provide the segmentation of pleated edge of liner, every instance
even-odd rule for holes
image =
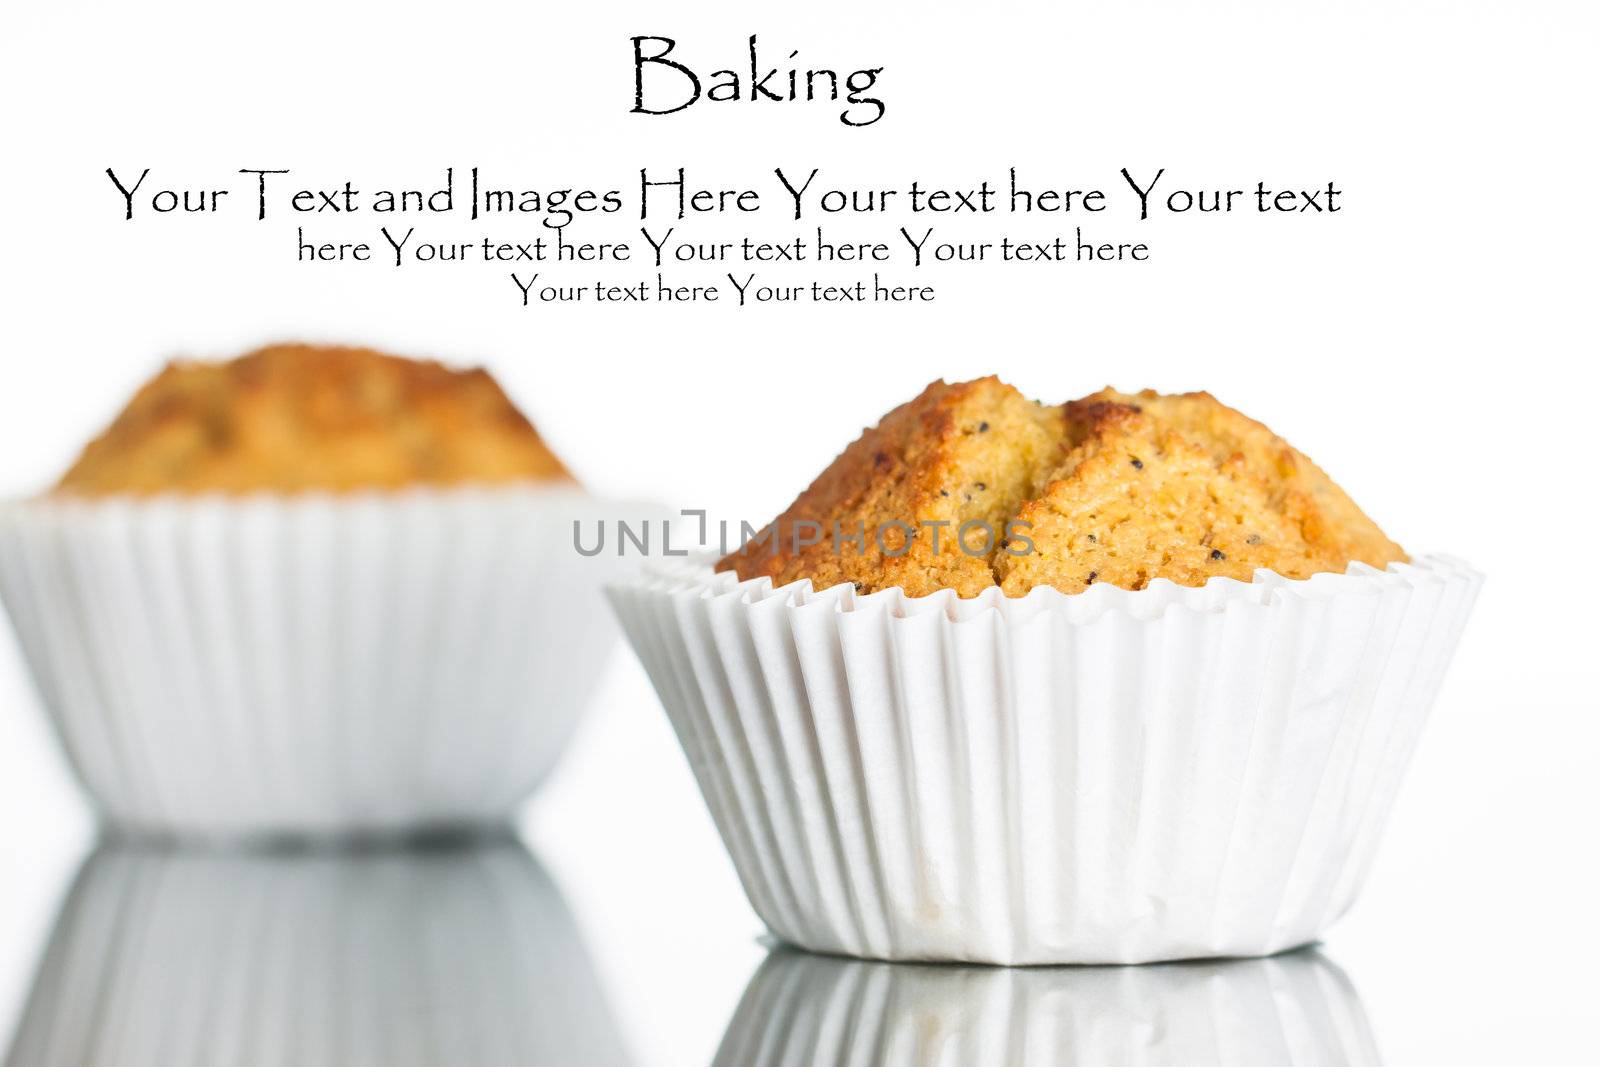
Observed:
[[[809,577],[778,587],[767,576],[741,581],[731,572],[714,572],[710,556],[648,561],[629,578],[605,584],[609,596],[643,593],[680,599],[713,601],[735,599],[754,607],[771,603],[799,612],[830,611],[837,614],[883,612],[898,620],[939,612],[957,626],[995,618],[1014,626],[1046,614],[1061,613],[1074,625],[1089,625],[1118,614],[1139,622],[1156,621],[1170,612],[1221,614],[1238,605],[1266,608],[1291,602],[1320,602],[1348,596],[1381,596],[1388,588],[1461,583],[1476,588],[1485,576],[1463,560],[1446,554],[1425,554],[1382,570],[1354,561],[1345,572],[1323,572],[1304,579],[1289,579],[1265,568],[1256,570],[1250,582],[1218,576],[1197,587],[1182,586],[1161,577],[1136,592],[1103,583],[1071,595],[1049,586],[1037,586],[1022,597],[1007,597],[997,586],[964,600],[948,589],[910,598],[899,586],[861,595],[849,581],[815,591]]]

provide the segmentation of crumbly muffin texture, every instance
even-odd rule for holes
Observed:
[[[357,348],[277,344],[224,363],[174,362],[144,386],[104,433],[89,444],[55,489],[57,493],[83,496],[270,492],[343,491],[571,478],[568,472],[490,375],[482,369],[461,371]]]
[[[1194,587],[1217,575],[1248,581],[1259,567],[1293,578],[1346,569],[1353,560],[1380,567],[1408,558],[1321,469],[1268,428],[1202,393],[1167,395],[1105,391],[1059,406],[1040,406],[993,377],[957,384],[935,383],[863,434],[773,523],[717,565],[746,579],[766,575],[779,584],[809,577],[818,589],[849,581],[864,593],[897,586],[913,597],[948,588],[967,598],[998,584],[1007,595],[1022,595],[1043,584],[1072,594],[1098,582],[1139,590],[1158,577]]]

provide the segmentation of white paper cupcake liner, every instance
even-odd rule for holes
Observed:
[[[781,951],[771,955],[753,977],[720,1046],[713,1067],[775,1067],[793,1064],[871,1064],[880,1067],[931,1067],[948,1064],[1030,1067],[1137,1064],[1149,1067],[1375,1067],[1382,1062],[1356,991],[1340,969],[1320,953],[1308,950],[1264,959],[1193,962],[1131,967],[1009,969],[860,962]]]
[[[948,592],[913,600],[894,589],[861,598],[847,584],[816,593],[806,581],[775,589],[766,578],[743,583],[700,564],[658,563],[608,593],[663,701],[754,908],[776,936],[814,951],[896,960],[953,960],[1008,964],[1110,963],[1271,953],[1315,939],[1349,905],[1360,886],[1404,769],[1482,579],[1466,565],[1433,556],[1382,573],[1364,566],[1294,582],[1263,571],[1250,583],[1216,579],[1199,589],[1159,581],[1140,593],[1100,586],[1072,597],[1044,587],[1012,600],[995,590],[965,602]]]
[[[420,851],[298,853],[102,851],[88,860],[60,915],[6,1061],[10,1067],[404,1067],[576,1064],[620,1067],[627,1059],[589,956],[559,892],[530,855],[517,844]]]
[[[393,833],[506,818],[550,768],[571,733],[616,632],[596,587],[617,560],[582,557],[573,546],[572,521],[614,516],[616,509],[572,489],[513,487],[294,497],[37,500],[0,507],[0,591],[71,763],[104,815],[122,832],[225,836],[289,833]]]

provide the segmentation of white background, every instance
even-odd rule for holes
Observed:
[[[274,338],[358,342],[491,367],[591,489],[765,521],[866,424],[934,379],[997,373],[1035,397],[1059,401],[1103,386],[1205,389],[1274,426],[1315,457],[1406,547],[1463,555],[1490,575],[1363,900],[1328,938],[1328,952],[1356,981],[1387,1063],[1575,1062],[1595,996],[1597,681],[1592,564],[1597,514],[1592,442],[1596,355],[1595,16],[1585,3],[1403,3],[1148,5],[1121,9],[809,6],[668,13],[658,5],[469,7],[34,5],[8,14],[3,44],[0,291],[7,334],[0,377],[0,493],[37,492],[168,355],[226,356]],[[1000,181],[1014,164],[1040,185],[1106,188],[1117,206],[1081,222],[1090,233],[1151,244],[1149,263],[1016,265],[928,274],[939,295],[931,306],[524,307],[499,268],[296,264],[292,217],[254,222],[241,167],[291,167],[287,184],[438,187],[445,167],[478,166],[521,188],[635,188],[639,168],[689,168],[691,184],[774,190],[771,167],[818,168],[839,187]],[[575,749],[526,816],[530,841],[565,888],[640,1063],[705,1063],[761,953],[758,932],[643,672],[620,650]],[[62,886],[92,828],[49,738],[10,640],[0,653],[0,1035],[9,1030]],[[851,130],[825,105],[700,105],[670,118],[631,116],[630,34],[668,34],[703,70],[739,63],[746,34],[823,66],[882,66],[883,121]],[[1193,188],[1340,185],[1346,210],[1335,216],[1134,218],[1116,172],[1127,165]],[[150,187],[237,189],[225,214],[124,220],[106,166],[151,172]],[[1054,235],[1077,219],[934,221],[952,233]],[[306,219],[334,241],[375,239],[375,219]],[[636,219],[576,223],[571,235],[627,241]],[[776,209],[728,226],[775,237],[793,229]],[[828,223],[875,240],[908,219]],[[526,241],[539,227],[523,219],[497,228]],[[422,219],[445,233],[484,228]]]

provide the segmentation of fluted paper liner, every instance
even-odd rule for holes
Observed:
[[[712,1067],[786,1067],[791,1064],[871,1064],[880,1067],[931,1067],[945,1064],[1026,1067],[1139,1064],[1145,1067],[1374,1067],[1382,1063],[1356,990],[1337,965],[1313,950],[1262,959],[1191,962],[1129,967],[1011,969],[862,962],[778,950],[754,975],[723,1039]]]
[[[86,862],[57,922],[7,1059],[8,1067],[431,1067],[449,1063],[487,1067],[564,1064],[618,1067],[628,1060],[589,954],[557,888],[527,851],[511,843],[468,848],[299,852],[101,850]]]
[[[69,759],[98,807],[123,832],[205,836],[400,832],[504,818],[548,771],[568,738],[616,634],[597,588],[617,560],[581,557],[572,546],[572,523],[616,510],[573,489],[510,487],[425,490],[343,496],[42,500],[0,506],[0,591]]]
[[[654,562],[636,579],[609,589],[613,604],[663,701],[754,908],[778,937],[816,951],[895,960],[952,960],[1009,964],[1110,963],[1271,953],[1312,940],[1348,907],[1360,886],[1405,767],[1482,579],[1462,562],[1430,556],[1381,572],[1365,566],[1294,582],[1262,570],[1250,584],[1218,578],[1197,589],[1160,581],[1137,593],[1099,585],[1073,597],[1045,587],[1011,600],[995,590],[965,601],[948,592],[910,600],[898,588],[862,597],[846,584],[815,593],[807,580],[775,589],[767,578],[741,583],[702,564]]]

